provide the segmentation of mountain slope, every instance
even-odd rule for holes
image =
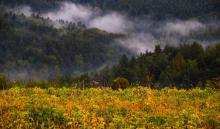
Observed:
[[[17,75],[21,74],[22,79],[22,76],[29,77],[26,75],[32,75],[32,74],[37,76],[43,74],[43,76],[38,79],[47,78],[51,76],[57,76],[53,74],[68,75],[77,72],[81,72],[94,70],[100,67],[105,64],[111,64],[117,61],[120,56],[129,52],[117,44],[113,40],[120,37],[124,35],[110,33],[96,29],[87,29],[81,24],[66,23],[65,27],[57,29],[53,27],[54,23],[48,19],[44,19],[38,16],[26,17],[22,15],[17,15],[10,13],[1,13],[0,18],[0,56],[1,54],[0,63],[0,72],[6,73],[10,76]]]

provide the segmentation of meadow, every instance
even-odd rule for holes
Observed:
[[[144,87],[129,88],[122,90],[113,90],[110,88],[90,88],[86,89],[62,88],[49,88],[45,89],[37,88],[23,88],[16,87],[9,89],[0,91],[0,128],[3,129],[9,128],[16,129],[49,128],[82,129],[113,129],[126,128],[131,129],[158,128],[191,129],[197,128],[206,129],[216,129],[220,128],[220,91],[210,88],[202,89],[196,88],[188,90],[169,88],[165,88],[160,90],[156,90]]]

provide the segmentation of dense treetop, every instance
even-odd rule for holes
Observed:
[[[106,67],[101,71],[97,77],[102,82],[106,82],[110,83],[115,79],[113,78],[122,77],[129,80],[130,84],[139,85],[139,84],[149,86],[158,86],[154,84],[158,84],[159,87],[155,87],[157,88],[165,86],[175,86],[181,88],[191,88],[197,85],[201,86],[206,84],[208,80],[213,80],[220,75],[220,43],[214,44],[216,45],[211,45],[204,49],[200,44],[196,43],[190,44],[182,44],[177,47],[166,45],[164,49],[161,49],[159,45],[156,46],[154,52],[150,52],[146,51],[146,53],[141,54],[135,58],[129,59],[126,55],[122,56],[118,64],[111,68]]]

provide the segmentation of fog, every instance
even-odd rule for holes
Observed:
[[[11,11],[15,13],[16,14],[23,14],[28,17],[29,17],[34,13],[31,8],[32,7],[28,6],[24,5],[25,6],[19,6],[15,8],[10,9],[12,8],[8,9],[8,11]]]
[[[92,8],[87,7],[71,3],[65,2],[64,2],[60,4],[60,9],[52,12],[48,12],[41,15],[46,18],[47,18],[47,17],[51,19],[52,20],[56,21],[57,20],[62,20],[70,22],[76,22],[81,21],[85,22],[90,20],[93,16],[94,18],[94,12],[93,14]]]
[[[203,24],[195,20],[191,20],[189,21],[179,21],[169,22],[164,25],[164,27],[162,27],[162,31],[168,34],[169,35],[173,33],[183,36],[188,36],[192,31],[196,31],[200,30],[205,29],[206,25]]]
[[[132,29],[132,22],[129,21],[126,17],[114,12],[112,13],[111,13],[101,16],[99,16],[91,20],[88,25],[89,28],[99,28],[99,29],[114,33],[125,33],[131,29]]]
[[[119,39],[118,42],[129,49],[135,54],[143,53],[147,50],[149,51],[153,51],[155,46],[156,45],[160,44],[163,48],[166,44],[177,45],[180,43],[184,43],[187,41],[191,42],[196,41],[206,44],[208,42],[204,41],[199,40],[201,39],[195,38],[191,38],[192,34],[195,33],[205,31],[210,24],[211,26],[211,23],[207,23],[205,24],[195,20],[179,21],[181,20],[163,21],[154,21],[150,19],[144,19],[146,20],[142,20],[134,22],[133,23],[133,31],[129,32],[129,36],[127,38],[123,39]],[[214,24],[216,25],[215,28],[218,24]]]
[[[97,8],[93,8],[88,6],[84,6],[77,4],[66,2],[64,2],[60,4],[60,8],[58,10],[41,14],[44,18],[49,18],[54,21],[62,20],[70,22],[76,22],[74,23],[81,22],[87,26],[89,28],[98,28],[102,30],[114,33],[121,33],[127,31],[131,26],[128,19],[124,16],[118,13],[114,12],[109,12],[105,13],[99,9]]]
[[[32,14],[38,14],[42,17],[51,19],[49,20],[55,28],[60,28],[65,27],[65,23],[64,25],[59,22],[61,20],[71,23],[76,23],[80,22],[84,24],[87,28],[97,28],[101,30],[113,33],[120,33],[126,35],[122,38],[115,39],[115,43],[126,48],[135,55],[137,55],[146,51],[153,51],[155,46],[159,44],[163,47],[167,44],[176,45],[187,42],[187,43],[191,42],[196,41],[204,45],[212,43],[220,38],[218,35],[217,37],[218,39],[214,39],[206,38],[202,36],[197,37],[192,35],[197,34],[203,34],[207,29],[210,34],[210,30],[215,31],[220,31],[220,22],[218,21],[208,20],[204,22],[195,19],[181,20],[173,18],[174,19],[156,21],[150,18],[152,16],[147,16],[147,18],[135,18],[128,16],[128,15],[113,11],[104,11],[96,7],[87,6],[68,2],[60,2],[60,8],[52,11],[44,12],[39,13],[32,10],[30,6],[26,5],[17,7],[9,10],[17,14],[23,14],[28,17],[32,16]],[[49,78],[51,72],[47,69],[39,70],[35,70],[31,68],[31,73],[25,69],[17,70],[5,70],[4,73],[8,77],[13,80],[44,80]],[[102,64],[104,65],[99,68],[102,69],[107,64]]]
[[[4,70],[3,74],[8,78],[11,80],[25,80],[23,81],[32,80],[48,80],[50,76],[49,71],[46,69],[42,69],[38,70],[34,69],[31,69],[31,72],[26,69],[18,69],[14,70]]]
[[[126,35],[126,38],[116,39],[117,44],[127,48],[135,54],[143,53],[147,50],[150,51],[154,50],[154,47],[157,43],[163,46],[166,44],[171,44],[175,45],[179,43],[186,42],[186,40],[193,41],[197,41],[203,44],[210,43],[207,41],[201,40],[198,38],[192,38],[193,34],[198,32],[200,33],[204,31],[212,24],[212,28],[220,28],[219,22],[215,22],[211,21],[201,22],[197,20],[193,19],[185,20],[185,21],[177,19],[157,21],[147,18],[143,19],[133,18],[117,12],[111,11],[104,11],[98,8],[91,7],[68,2],[60,2],[60,8],[56,10],[42,13],[40,14],[42,17],[51,19],[53,21],[56,28],[62,27],[57,21],[61,20],[69,22],[75,22],[73,23],[81,22],[86,25],[87,28],[97,28],[108,32],[115,33],[122,33]],[[33,12],[29,6],[23,6],[17,9],[18,12],[23,12],[25,16],[30,16]]]

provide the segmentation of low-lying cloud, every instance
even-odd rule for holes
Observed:
[[[60,20],[62,20],[70,22],[81,22],[90,28],[98,28],[102,30],[114,33],[121,33],[127,31],[131,25],[128,24],[131,24],[127,21],[130,21],[124,16],[118,13],[114,12],[109,12],[105,13],[101,11],[101,10],[97,8],[93,8],[88,6],[84,6],[77,4],[67,2],[63,2],[60,6],[60,9],[57,10],[52,12],[49,12],[42,14],[43,17],[48,18],[55,21]]]
[[[47,17],[51,19],[52,20],[56,21],[57,20],[62,20],[70,22],[76,22],[81,21],[85,22],[91,19],[94,15],[92,8],[87,7],[71,3],[63,2],[65,3],[61,3],[60,8],[61,9],[52,12],[48,12],[44,14],[42,14],[42,16],[47,18]]]
[[[21,69],[17,70],[4,70],[3,74],[8,78],[11,80],[48,80],[50,76],[49,71],[44,69],[39,70],[33,69],[32,68],[31,72],[26,69]]]
[[[118,39],[117,41],[122,45],[130,50],[131,50],[132,53],[137,54],[145,52],[147,50],[152,51],[154,48],[157,42],[156,41],[154,36],[149,33],[137,33],[135,34],[136,33],[129,35],[127,38],[123,39]]]
[[[181,43],[184,39],[191,40],[200,41],[200,39],[196,39],[191,38],[192,33],[203,32],[210,25],[215,28],[220,28],[218,24],[220,22],[214,23],[213,21],[204,23],[196,20],[184,20],[186,21],[176,19],[168,21],[167,20],[159,21],[155,21],[151,19],[144,19],[140,20],[129,18],[129,17],[116,12],[105,12],[100,9],[73,3],[67,2],[62,2],[58,10],[51,11],[40,14],[42,17],[51,19],[56,27],[63,27],[56,22],[60,20],[71,22],[75,22],[73,23],[81,22],[87,26],[85,27],[92,28],[97,28],[108,32],[115,33],[123,33],[127,35],[126,38],[121,39],[117,39],[118,44],[123,46],[127,48],[133,52],[133,53],[138,54],[146,51],[147,50],[151,51],[154,50],[154,46],[157,44],[163,45],[168,44],[174,44]],[[22,7],[18,8],[19,12],[23,12],[26,16],[30,16],[32,12],[31,8],[27,6]]]
[[[30,16],[34,13],[31,8],[30,6],[18,6],[18,7],[11,9],[8,10],[11,11],[15,13],[16,14],[24,14],[24,15],[29,17]]]
[[[162,27],[162,31],[163,31],[169,35],[170,34],[174,34],[172,33],[178,34],[182,36],[188,36],[191,32],[200,30],[205,28],[205,25],[202,23],[195,20],[189,20],[187,21],[178,21],[170,22],[166,23],[164,27]]]
[[[116,33],[125,33],[125,32],[130,30],[132,27],[132,23],[129,22],[126,17],[114,12],[112,13],[110,13],[103,16],[99,16],[91,20],[88,25],[89,28],[93,28],[93,27],[101,29],[109,32]]]
[[[192,34],[195,33],[204,31],[208,27],[210,23],[205,24],[195,20],[190,20],[182,21],[178,20],[170,21],[153,21],[149,19],[144,21],[139,21],[134,24],[134,29],[127,38],[118,40],[123,46],[129,48],[133,53],[137,54],[145,52],[146,50],[151,51],[153,51],[156,44],[157,45],[158,44],[162,46],[162,47],[168,44],[176,45],[176,44],[185,42],[187,38],[187,41],[200,41],[201,43],[200,39],[196,39],[191,38]]]

